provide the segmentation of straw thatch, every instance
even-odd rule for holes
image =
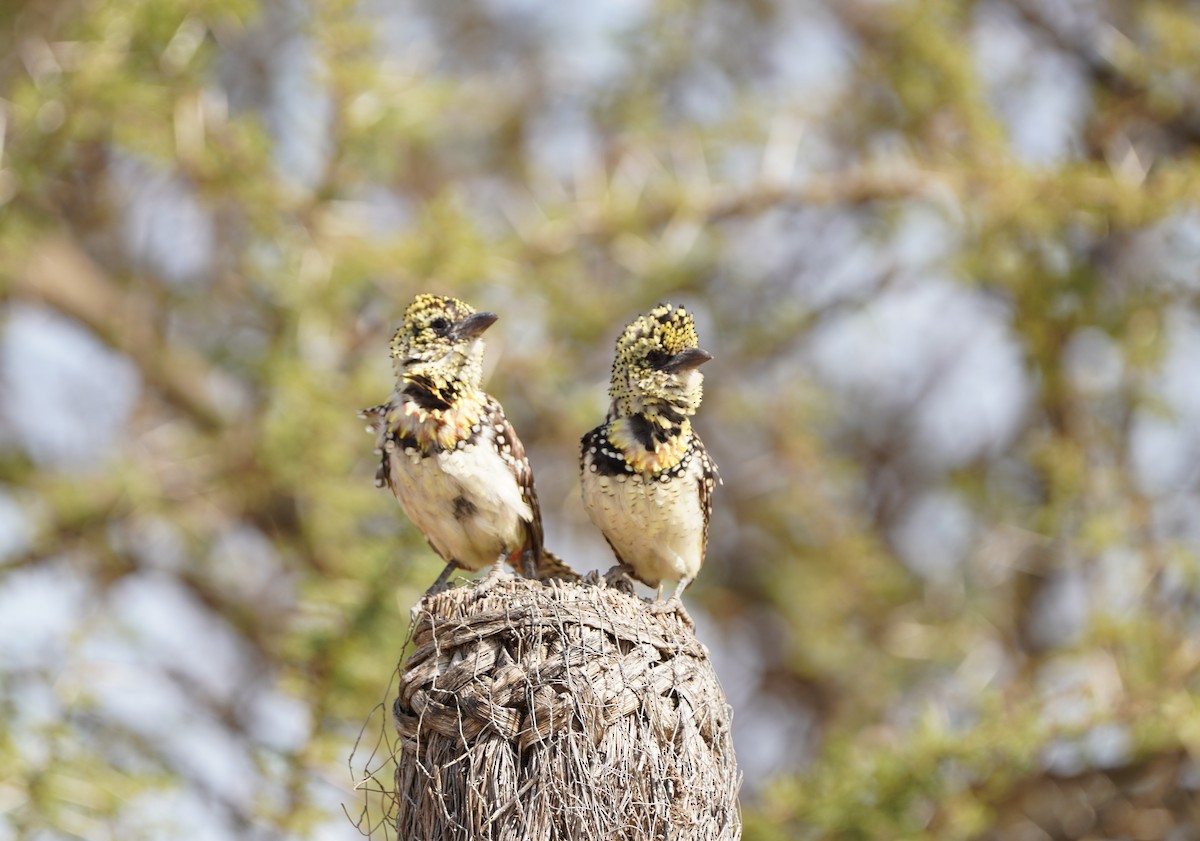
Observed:
[[[402,744],[396,774],[396,825],[399,839],[518,841],[644,839],[735,839],[741,836],[736,800],[739,783],[730,733],[731,714],[706,653],[689,624],[674,613],[653,613],[644,601],[603,585],[506,579],[481,587],[476,583],[426,598],[415,608],[414,651],[404,665],[393,713]]]

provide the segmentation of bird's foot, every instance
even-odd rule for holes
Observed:
[[[635,595],[635,587],[632,579],[624,568],[618,564],[609,569],[604,575],[604,579],[608,587],[612,588],[631,596]]]
[[[423,598],[430,598],[438,595],[452,588],[448,582],[440,582],[432,585],[427,589],[423,595]]]
[[[435,582],[427,589],[424,595],[425,598],[431,597],[450,589],[449,579],[457,567],[456,563],[452,561],[446,565],[446,566]]]
[[[480,581],[475,591],[475,599],[481,598],[494,588],[504,579],[511,577],[505,567],[506,557],[502,555],[492,567],[486,577]]]
[[[665,601],[655,601],[650,604],[648,609],[651,614],[656,615],[660,615],[674,613],[687,625],[695,630],[695,623],[687,610],[678,594],[675,594]]]

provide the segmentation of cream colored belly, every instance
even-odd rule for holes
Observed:
[[[695,476],[680,477],[667,484],[642,479],[636,475],[602,476],[585,469],[583,476],[584,505],[593,523],[600,529],[624,562],[633,568],[639,578],[651,586],[656,586],[663,580],[675,581],[694,578],[699,571],[704,555],[704,533],[703,516]]]
[[[390,467],[393,490],[406,513],[444,559],[455,561],[464,568],[478,570],[495,562],[501,556],[520,550],[527,541],[527,525],[532,519],[532,514],[509,467],[490,445],[484,443],[427,457],[398,451],[392,453]]]

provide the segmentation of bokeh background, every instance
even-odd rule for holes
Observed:
[[[734,707],[747,839],[1200,839],[1200,563],[1200,3],[1186,0],[820,0],[545,2],[533,0],[34,1],[0,6],[0,839],[346,839],[387,836],[354,784],[387,721],[381,713],[413,603],[441,567],[389,495],[374,488],[372,442],[354,411],[385,399],[391,384],[386,342],[403,307],[420,291],[451,293],[503,316],[488,334],[488,380],[531,451],[551,547],[579,569],[607,568],[609,554],[578,503],[577,438],[602,418],[613,341],[628,318],[664,299],[690,306],[712,354],[698,426],[722,470],[707,564],[687,598]]]

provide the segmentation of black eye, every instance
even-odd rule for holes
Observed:
[[[646,357],[647,364],[654,368],[661,368],[667,363],[671,356],[661,349],[650,350]]]
[[[438,317],[430,322],[430,328],[440,335],[444,335],[450,328],[450,323],[447,319]]]

